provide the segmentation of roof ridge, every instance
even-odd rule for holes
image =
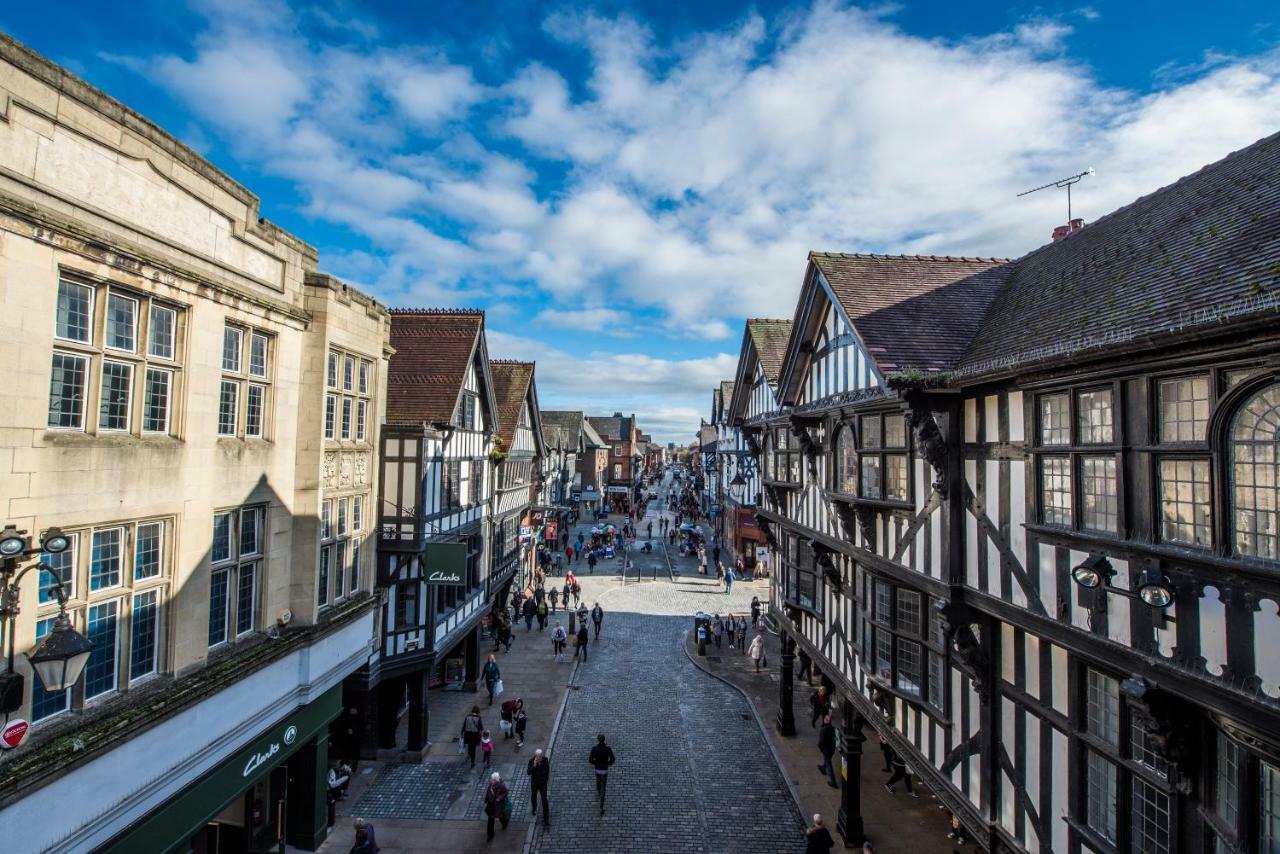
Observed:
[[[1015,259],[996,257],[972,256],[932,255],[909,254],[826,252],[814,250],[809,253],[811,257],[850,258],[868,260],[912,260],[942,262],[975,263],[1008,263]]]
[[[424,316],[447,315],[474,315],[483,317],[485,313],[483,309],[475,308],[405,308],[388,308],[389,313],[400,315],[419,315]]]

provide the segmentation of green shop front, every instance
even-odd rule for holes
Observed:
[[[195,852],[199,854],[262,854],[285,851],[285,846],[312,851],[324,840],[327,830],[328,727],[341,711],[341,686],[335,686],[307,705],[296,708],[250,740],[198,780],[124,832],[102,850],[116,854],[139,852]]]

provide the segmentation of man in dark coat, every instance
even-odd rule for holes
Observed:
[[[548,795],[550,768],[549,760],[545,758],[542,749],[538,749],[527,765],[527,772],[530,779],[531,814],[536,816],[539,797],[542,803],[544,826],[550,827]]]
[[[524,616],[526,624],[526,632],[531,631],[533,621],[537,611],[537,607],[532,597],[525,599],[522,608],[522,615]]]
[[[836,745],[836,732],[829,715],[825,715],[819,732],[818,739],[818,747],[823,757],[823,764],[818,766],[818,770],[828,776],[828,785],[833,788],[838,788],[833,761]]]
[[[615,756],[612,750],[605,742],[604,734],[599,734],[597,743],[590,752],[589,761],[594,767],[600,814],[604,815],[604,808],[607,780],[609,769],[615,761]]]

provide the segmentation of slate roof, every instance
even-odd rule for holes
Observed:
[[[588,416],[587,420],[595,429],[598,434],[607,442],[630,441],[631,435],[631,418],[626,416],[615,416],[606,417],[596,416]]]
[[[906,370],[945,371],[953,369],[963,357],[998,292],[1008,277],[1008,262],[1003,259],[938,256],[901,256],[812,252],[809,258],[830,286],[841,307],[882,373]]]
[[[779,379],[792,328],[792,320],[752,318],[746,321],[747,334],[751,337],[757,353],[757,357],[765,373],[766,379],[772,384],[776,385]]]
[[[584,416],[582,411],[562,411],[542,410],[541,417],[545,437],[550,441],[549,431],[554,429],[560,432],[565,442],[564,447],[577,448],[583,432],[583,424]]]
[[[1103,217],[1067,238],[1035,250],[1012,264],[1011,274],[959,365],[962,373],[978,375],[1077,355],[1081,350],[1134,343],[1160,335],[1259,316],[1274,321],[1280,300],[1280,136],[1278,132]]]
[[[593,446],[600,448],[609,448],[608,442],[597,432],[588,419],[583,418],[582,429],[586,443],[588,447]]]
[[[489,364],[495,400],[497,405],[497,433],[507,449],[512,449],[521,410],[529,394],[530,385],[533,379],[535,364],[530,362],[491,359]]]
[[[389,362],[387,400],[387,420],[392,423],[449,423],[453,417],[471,357],[483,328],[484,313],[477,310],[443,310],[391,309],[390,342],[395,351]]]

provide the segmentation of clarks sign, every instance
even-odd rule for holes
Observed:
[[[248,777],[255,771],[269,761],[281,751],[281,742],[273,741],[265,749],[250,756],[245,765],[241,777]],[[283,732],[282,740],[284,745],[288,746],[293,744],[297,737],[298,731],[296,726],[290,724]]]
[[[467,574],[467,543],[429,543],[425,545],[424,564],[424,574],[428,585],[444,585],[465,586]]]

